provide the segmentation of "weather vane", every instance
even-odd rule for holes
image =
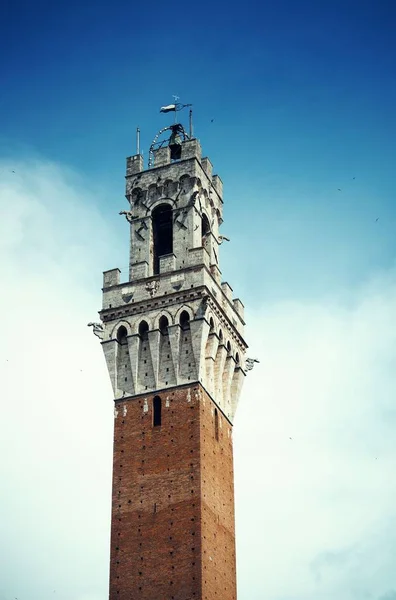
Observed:
[[[177,120],[176,113],[186,107],[190,107],[193,105],[191,104],[183,104],[179,103],[180,97],[176,95],[171,96],[174,98],[174,103],[172,104],[167,105],[160,108],[160,112],[163,113],[174,112],[175,114],[175,124]]]
[[[160,112],[163,113],[174,112],[175,116],[174,124],[163,127],[155,136],[149,150],[148,168],[152,168],[154,161],[154,151],[160,149],[166,144],[168,144],[170,151],[170,160],[179,160],[181,157],[181,150],[183,142],[193,137],[192,109],[191,110],[192,104],[181,104],[179,101],[180,97],[176,95],[172,95],[175,103],[160,107]],[[185,130],[182,124],[177,122],[177,112],[187,107],[190,107],[189,116],[189,135]],[[171,132],[170,138],[166,139],[160,139],[164,133],[169,131]],[[138,148],[139,146],[139,137],[138,139]]]

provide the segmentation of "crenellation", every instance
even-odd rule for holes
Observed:
[[[212,178],[212,183],[220,199],[224,198],[223,197],[223,183],[220,177],[216,173]]]
[[[202,152],[200,143],[197,139],[193,138],[186,141],[182,144],[182,150],[181,159],[184,160],[192,158],[198,159],[196,160],[201,161],[201,156]]]
[[[221,282],[221,272],[217,264],[211,264],[210,268],[210,272],[215,284],[217,284],[217,286],[220,286]],[[215,297],[217,297],[217,293],[214,293]]]
[[[166,146],[154,151],[154,167],[161,167],[170,164],[170,151],[168,146]]]
[[[210,257],[205,247],[198,247],[189,249],[188,254],[189,252],[189,258],[188,262],[189,266],[197,266],[202,265],[208,269],[209,265]]]
[[[103,272],[103,288],[106,288],[114,286],[119,285],[120,281],[120,275],[121,273],[120,269],[116,268],[114,269],[109,270]]]
[[[207,297],[218,306],[221,314],[228,319],[230,329],[235,331],[237,336],[243,336],[244,322],[241,316],[236,312],[233,304],[225,295],[221,287],[214,283],[209,271],[203,269],[199,266],[191,267],[178,273],[171,272],[163,274],[159,277],[144,278],[129,284],[124,284],[104,290],[103,299],[103,309],[101,313],[102,320],[107,321],[113,313],[116,306],[122,306],[124,316],[134,312],[147,310],[147,303],[154,303],[156,307],[163,307],[175,305],[180,301],[177,292],[182,292],[183,301],[193,299],[196,306],[195,310],[198,311],[203,298]]]
[[[235,310],[242,319],[244,318],[244,306],[240,299],[239,298],[235,298],[233,301],[233,305]]]
[[[201,159],[201,164],[203,169],[207,176],[209,180],[213,180],[212,179],[213,166],[209,158],[206,157]]]
[[[133,175],[134,175],[143,171],[144,165],[143,155],[138,154],[134,155],[127,158],[127,177]]]
[[[232,295],[233,297],[233,291],[231,287],[228,283],[229,282],[222,282],[221,284],[221,288],[223,292],[227,299],[231,301],[233,300]]]
[[[148,277],[149,275],[149,265],[147,261],[142,261],[132,264],[131,264],[130,268],[131,276],[131,280],[135,280],[144,279]]]
[[[175,270],[176,260],[176,255],[173,253],[169,253],[171,254],[164,255],[160,257],[160,266],[159,271],[161,275],[169,272],[173,272]]]

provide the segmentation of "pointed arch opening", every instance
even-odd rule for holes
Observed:
[[[180,320],[179,320],[182,330],[185,331],[190,329],[190,317],[187,311],[184,310],[180,315]]]
[[[169,204],[164,203],[157,206],[152,212],[153,245],[153,270],[154,274],[159,274],[160,270],[160,257],[169,254],[173,252],[173,226],[172,209]]]
[[[168,335],[168,329],[169,323],[168,318],[164,315],[160,317],[159,322],[159,329],[162,335]]]
[[[124,345],[127,344],[127,334],[128,336],[127,330],[125,326],[122,325],[118,328],[117,333],[117,340],[120,344]]]
[[[139,336],[140,336],[142,341],[147,341],[148,339],[148,333],[149,327],[147,322],[143,320],[143,321],[140,322],[138,330]]]
[[[156,427],[161,426],[162,418],[162,402],[160,397],[159,396],[155,396],[153,400],[153,426]]]

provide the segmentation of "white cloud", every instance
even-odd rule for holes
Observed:
[[[247,316],[249,353],[262,361],[248,376],[236,420],[235,439],[239,600],[348,600],[357,599],[390,600],[395,595],[396,583],[392,559],[395,541],[395,498],[396,348],[396,275],[393,271],[381,273],[358,290],[347,290],[345,296],[317,303],[283,302],[265,306]],[[2,560],[0,571],[0,598],[99,600],[107,597],[112,448],[112,392],[99,342],[85,326],[100,307],[101,270],[116,265],[121,243],[98,209],[98,193],[74,173],[51,163],[0,164],[0,237],[2,340],[0,351],[0,370],[2,433],[0,440],[0,472],[2,483],[0,533]],[[126,265],[127,256],[117,262]]]
[[[362,286],[346,304],[338,300],[309,305],[290,302],[264,307],[262,313],[248,315],[252,331],[252,352],[262,361],[248,377],[236,421],[235,437],[240,599],[324,599],[337,597],[343,600],[362,598],[363,589],[374,599],[396,584],[391,547],[396,541],[396,535],[392,529],[395,518],[396,481],[393,475],[395,465],[396,383],[396,271],[383,274]],[[358,593],[353,586],[356,571],[359,575]]]
[[[1,213],[5,216],[0,223],[0,259],[2,266],[2,294],[0,299],[3,343],[0,350],[2,431],[0,446],[0,470],[5,491],[0,502],[1,514],[6,515],[1,528],[2,561],[0,581],[0,598],[14,597],[44,600],[54,596],[68,600],[96,600],[102,597],[107,584],[112,427],[112,393],[98,341],[86,326],[100,308],[101,273],[97,265],[114,252],[115,238],[95,206],[92,192],[86,191],[76,175],[54,164],[13,164],[16,174],[3,164],[0,191]]]

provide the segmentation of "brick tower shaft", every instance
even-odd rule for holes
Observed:
[[[141,396],[127,401],[117,400],[114,437],[113,497],[110,585],[110,599],[128,600],[132,597],[147,600],[158,598],[191,599],[220,598],[224,600],[236,600],[232,427],[210,397],[199,384],[169,389],[161,395],[161,423],[154,426],[153,402],[155,395]]]

